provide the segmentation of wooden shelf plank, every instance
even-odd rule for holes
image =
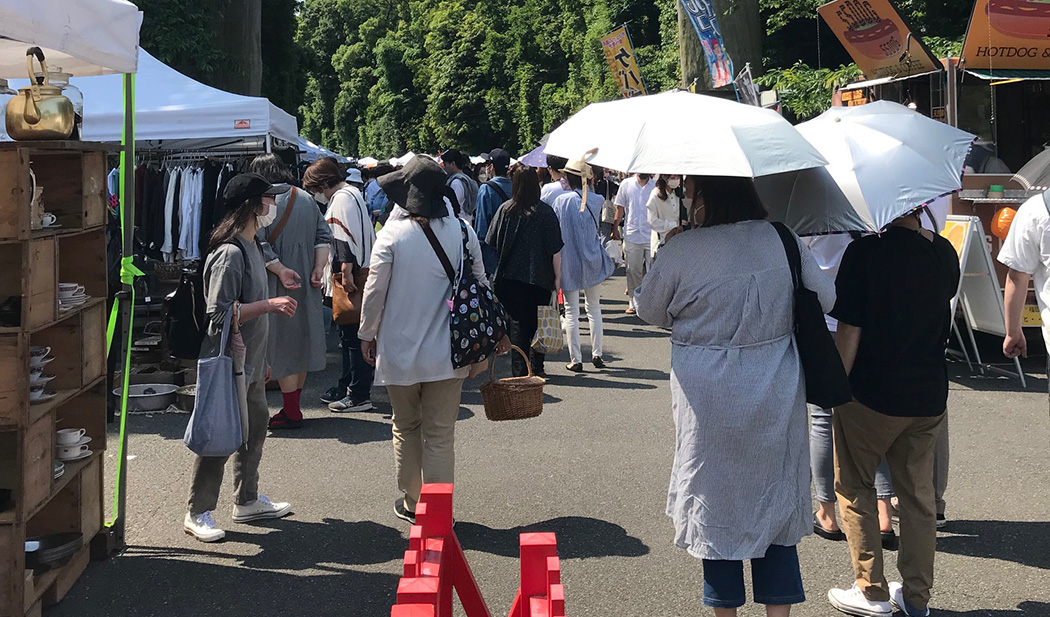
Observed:
[[[33,423],[40,418],[49,413],[70,400],[91,389],[104,380],[106,376],[100,376],[84,386],[78,389],[59,390],[56,396],[50,400],[43,403],[31,405],[30,410],[29,424]]]
[[[60,311],[56,319],[27,329],[20,327],[4,327],[0,328],[0,335],[19,334],[26,332],[32,334],[41,331],[59,324],[69,318],[77,316],[84,311],[106,302],[106,298],[102,297],[93,297],[83,304],[67,311]]]
[[[6,511],[0,512],[0,525],[12,524],[16,522],[16,514],[15,510],[8,510]]]
[[[102,455],[102,451],[95,451],[88,457],[78,461],[65,463],[65,471],[61,477],[53,481],[50,495],[32,510],[28,514],[26,518],[27,521],[38,513],[63,489],[74,479],[78,477],[81,471],[90,463]]]
[[[53,236],[60,238],[70,237],[92,232],[96,232],[105,228],[105,225],[93,225],[95,226],[68,228],[57,228],[34,230],[30,232],[29,238],[6,238],[0,239],[0,244],[15,244],[23,242],[29,239],[34,240]]]

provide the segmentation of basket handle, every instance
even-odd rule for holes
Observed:
[[[528,371],[527,377],[533,377],[532,366],[527,354],[520,348],[512,344],[511,349],[518,352],[525,360]],[[495,381],[494,373],[495,365],[495,359],[494,357],[490,363],[490,377],[489,384]]]

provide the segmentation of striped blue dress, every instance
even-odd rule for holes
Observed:
[[[599,236],[599,224],[603,199],[597,194],[589,191],[586,211],[580,212],[582,194],[580,189],[557,196],[551,205],[560,222],[562,239],[564,243],[561,253],[561,288],[566,291],[580,291],[596,286],[610,277],[615,267],[611,258],[605,250]]]
[[[763,557],[770,544],[793,546],[812,530],[807,408],[799,358],[793,335],[793,286],[783,246],[773,226],[760,220],[686,231],[669,240],[634,296],[639,317],[654,325],[671,328],[671,386],[676,445],[666,510],[676,528],[675,543],[697,558],[713,560],[743,560]],[[834,282],[823,274],[808,249],[798,242],[802,255],[803,279],[806,287],[816,292],[825,311],[830,311],[835,302]]]

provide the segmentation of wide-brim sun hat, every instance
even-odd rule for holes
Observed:
[[[448,210],[444,200],[446,182],[448,177],[444,170],[434,161],[428,157],[415,156],[403,167],[378,178],[379,185],[391,200],[409,213],[430,218],[438,218],[447,216]]]

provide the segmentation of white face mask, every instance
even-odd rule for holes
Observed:
[[[322,205],[326,205],[329,201],[327,197],[325,196],[323,192],[318,192],[313,194],[314,200],[318,203]]]
[[[276,218],[276,204],[270,203],[266,215],[257,215],[257,225],[260,229],[268,226],[274,222]]]
[[[668,188],[673,190],[678,188],[680,185],[680,180],[676,178],[667,180],[666,184]]]

